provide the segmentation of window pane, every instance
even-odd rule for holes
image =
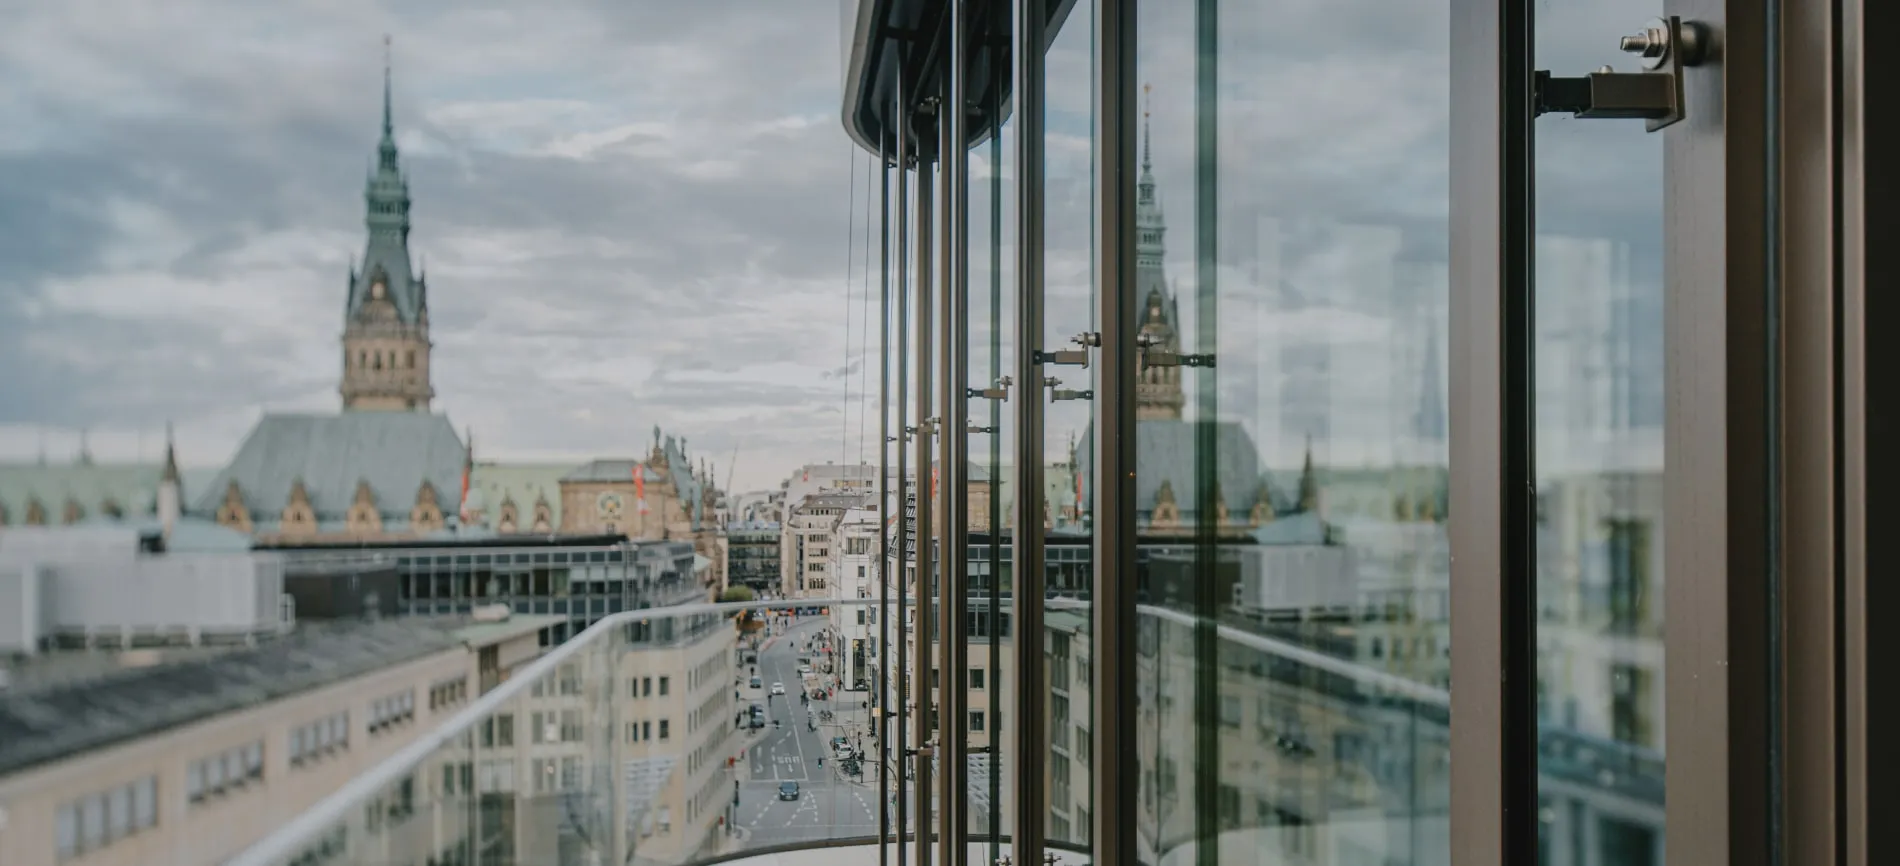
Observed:
[[[135,827],[142,828],[155,826],[157,821],[156,806],[156,777],[146,777],[134,787],[134,809]]]
[[[1217,849],[1223,862],[1408,865],[1449,863],[1449,657],[1424,649],[1449,645],[1449,616],[1430,600],[1448,592],[1447,249],[1450,9],[1448,0],[1365,0],[1328,4],[1274,0],[1140,3],[1137,75],[1145,85],[1136,164],[1134,335],[1146,345],[1138,360],[1136,474],[1138,623],[1139,837],[1157,863]],[[1377,25],[1340,31],[1339,15]]]
[[[1552,862],[1661,865],[1664,851],[1664,551],[1663,136],[1647,134],[1640,123],[1598,123],[1549,114],[1536,122],[1535,394],[1537,521],[1536,619],[1540,845]],[[1538,5],[1535,27],[1536,66],[1573,74],[1613,62],[1626,28],[1664,11],[1659,0],[1624,0],[1609,4],[1559,0]],[[1613,182],[1620,194],[1604,194]]]

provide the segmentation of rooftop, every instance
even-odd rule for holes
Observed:
[[[256,646],[211,653],[201,649],[169,656],[147,651],[121,654],[86,653],[115,660],[113,665],[96,665],[97,675],[72,677],[50,686],[0,693],[0,777],[223,714],[338,683],[361,675],[467,645],[484,645],[565,621],[566,617],[514,615],[502,622],[484,623],[460,616],[300,624],[291,635]],[[61,664],[61,652],[32,663]]]

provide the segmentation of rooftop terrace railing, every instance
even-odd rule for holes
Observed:
[[[875,844],[884,808],[894,830],[900,790],[915,827],[915,802],[895,763],[881,788],[875,722],[880,684],[875,647],[853,659],[852,643],[880,633],[857,623],[855,609],[877,606],[877,599],[808,600],[654,608],[613,615],[512,674],[455,716],[229,862],[230,866],[315,866],[319,864],[702,864],[802,849]],[[1211,832],[1227,847],[1265,845],[1262,862],[1281,862],[1281,851],[1300,851],[1312,863],[1351,862],[1371,851],[1381,863],[1436,864],[1448,862],[1449,692],[1338,652],[1339,635],[1304,642],[1296,631],[1272,637],[1216,622],[1214,657],[1196,656],[1201,621],[1171,608],[1143,605],[1138,612],[1139,773],[1141,862],[1173,862]],[[1052,696],[1049,717],[1049,841],[1071,865],[1088,859],[1092,713],[1088,602],[1053,598],[1045,615]],[[1610,807],[1624,814],[1660,813],[1660,761],[1631,747],[1555,729],[1545,734],[1545,778],[1575,781],[1622,801]],[[969,835],[972,843],[1010,832],[1009,740],[989,726],[967,756]],[[1193,807],[1200,757],[1208,750],[1247,773],[1217,775],[1219,815],[1198,822]],[[971,661],[1007,678],[1009,653]],[[1197,710],[1196,689],[1207,685],[1211,665],[1216,699]],[[1595,784],[1608,771],[1625,781],[1613,790]],[[786,616],[792,603],[814,612]],[[932,757],[931,780],[945,771]],[[739,628],[741,612],[757,627]]]

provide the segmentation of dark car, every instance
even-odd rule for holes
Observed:
[[[800,788],[798,783],[793,781],[784,781],[779,785],[778,792],[778,799],[785,801],[794,801],[799,799],[800,795]]]

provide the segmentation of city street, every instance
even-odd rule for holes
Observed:
[[[766,727],[752,733],[745,751],[750,779],[741,784],[736,819],[749,847],[820,838],[875,834],[877,829],[875,767],[867,761],[863,781],[844,778],[828,740],[835,736],[857,737],[863,730],[867,713],[859,707],[865,693],[840,691],[838,701],[818,701],[802,706],[799,695],[807,686],[797,671],[801,658],[818,659],[803,648],[828,623],[824,617],[813,615],[794,620],[789,628],[766,639],[758,659],[759,688],[741,686],[742,710],[753,703],[767,707]],[[783,781],[796,781],[801,789],[797,801],[779,800],[779,785]],[[831,722],[818,721],[814,732],[808,726],[821,709],[832,709],[838,717]],[[770,697],[771,685],[783,682],[787,694]],[[749,668],[740,669],[742,682],[750,682]],[[775,618],[774,632],[781,627]]]

